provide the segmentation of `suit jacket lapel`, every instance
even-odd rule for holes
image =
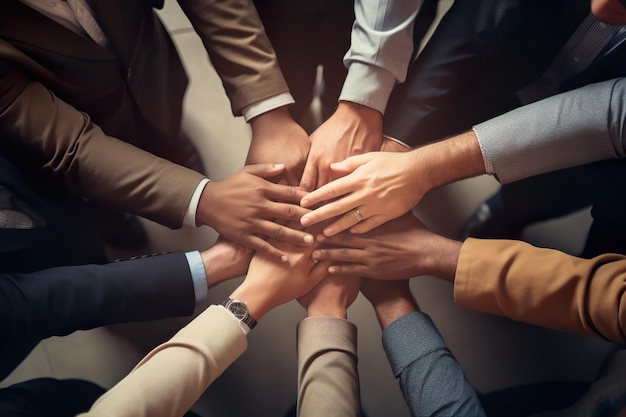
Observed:
[[[52,51],[59,54],[90,59],[110,59],[112,55],[89,39],[83,37],[64,27],[20,2],[3,0],[0,4],[0,37],[8,40],[15,45],[22,44],[25,48],[32,47]],[[42,36],[42,34],[50,34],[50,36]]]
[[[91,4],[100,25],[109,39],[114,52],[122,61],[127,66],[130,62],[132,58],[132,51],[136,40],[133,36],[133,32],[139,28],[128,27],[128,23],[136,27],[137,20],[132,10],[128,10],[133,5],[122,5],[123,1],[130,3],[142,3],[137,1],[129,2],[127,0],[92,0]],[[130,18],[130,22],[127,22]]]

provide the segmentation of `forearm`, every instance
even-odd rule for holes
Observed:
[[[623,104],[626,93],[626,79],[621,78],[590,85],[527,105],[475,126],[474,130],[478,136],[480,145],[491,168],[488,173],[493,174],[504,184],[543,173],[605,159],[620,158],[626,156],[626,109]]]
[[[181,330],[167,342],[154,349],[137,365],[133,371],[101,397],[84,416],[113,416],[117,417],[147,415],[152,417],[167,416],[183,416],[213,381],[247,349],[247,342],[238,322],[231,313],[219,306],[211,306]]]
[[[410,152],[414,155],[415,169],[419,174],[420,183],[424,185],[427,191],[455,181],[480,175],[485,173],[485,165],[482,152],[476,134],[472,131],[468,131],[456,136],[418,148]]]
[[[219,239],[210,249],[201,252],[201,256],[206,276],[206,285],[210,287],[226,280],[238,277],[246,274],[252,254],[251,250],[240,245],[235,244],[229,241]]]
[[[298,338],[297,342],[298,356],[298,395],[297,408],[299,417],[316,416],[339,417],[360,416],[360,404],[359,383],[357,367],[357,330],[355,325],[343,319],[328,317],[310,317],[298,323]]]
[[[587,334],[607,339],[617,343],[624,343],[624,330],[623,325],[626,321],[626,304],[622,305],[626,292],[626,255],[606,254],[590,259],[578,258],[552,249],[536,248],[524,242],[468,239],[463,245],[456,274],[454,289],[456,302],[463,307],[505,316],[516,320],[565,331]]]

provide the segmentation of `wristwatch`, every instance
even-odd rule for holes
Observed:
[[[245,302],[238,300],[227,298],[220,304],[223,306],[235,316],[239,320],[247,325],[251,330],[256,326],[257,322],[248,312],[248,308]]]

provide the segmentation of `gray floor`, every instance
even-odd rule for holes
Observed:
[[[423,310],[430,314],[475,387],[482,392],[523,383],[556,379],[590,379],[611,345],[595,339],[556,332],[464,310],[453,304],[451,285],[429,277],[412,278],[411,286]],[[294,301],[270,312],[250,335],[248,351],[213,384],[193,408],[204,416],[282,416],[296,400],[295,328],[298,321],[304,317],[303,311]],[[53,338],[43,341],[27,359],[1,386],[39,376],[86,378],[108,388],[125,375],[150,348],[172,335],[186,320],[173,319],[139,324],[131,324],[78,332],[64,338]],[[186,99],[185,127],[194,137],[203,156],[211,178],[219,180],[238,170],[243,164],[249,143],[250,130],[242,120],[233,118],[221,85],[209,63],[201,44],[175,2],[169,1],[162,15],[181,52],[192,82]],[[349,317],[359,328],[359,367],[363,407],[369,417],[403,417],[409,414],[382,350],[378,325],[367,301],[360,296],[349,311]],[[416,211],[422,220],[436,231],[450,235],[457,233],[463,221],[480,201],[489,195],[498,185],[491,177],[480,177],[450,185],[427,195]],[[580,249],[589,224],[589,212],[583,211],[571,216],[531,227],[524,237],[534,244],[556,247],[574,254]],[[171,231],[146,220],[151,242],[148,252],[207,248],[214,242],[216,234],[208,228]],[[241,280],[237,279],[210,289],[209,303],[221,301]],[[111,250],[111,258],[124,255]],[[444,9],[452,0],[442,2]]]

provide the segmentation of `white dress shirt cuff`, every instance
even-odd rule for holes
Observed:
[[[409,150],[413,149],[407,144],[400,140],[385,134],[383,134],[383,138],[386,139],[390,140],[402,146],[408,150]]]
[[[221,304],[217,306],[220,307],[226,311],[228,311],[229,314],[233,319],[237,321],[244,335],[248,335],[250,331],[250,329],[248,325],[242,321],[237,319],[227,308],[222,305]]]
[[[485,171],[486,174],[490,175],[494,175],[495,173],[493,165],[483,144],[481,141],[479,133],[477,129],[473,127],[472,131],[473,130],[477,138],[483,159]]]
[[[339,98],[340,100],[349,101],[364,105],[374,109],[384,114],[390,94],[396,83],[395,77],[389,72],[379,67],[358,62],[352,62],[349,67],[348,73]]]
[[[205,271],[201,256],[199,251],[193,251],[187,252],[185,254],[190,270],[194,288],[195,300],[195,304],[196,308],[202,306],[206,300],[208,292],[206,277],[206,271]]]
[[[255,117],[267,112],[283,106],[294,104],[295,101],[290,93],[285,92],[261,101],[257,102],[242,109],[242,114],[246,122],[250,122]]]
[[[200,182],[192,195],[191,199],[187,208],[183,221],[183,225],[197,227],[196,216],[198,206],[200,197],[206,185],[210,180],[207,178],[203,178]]]

